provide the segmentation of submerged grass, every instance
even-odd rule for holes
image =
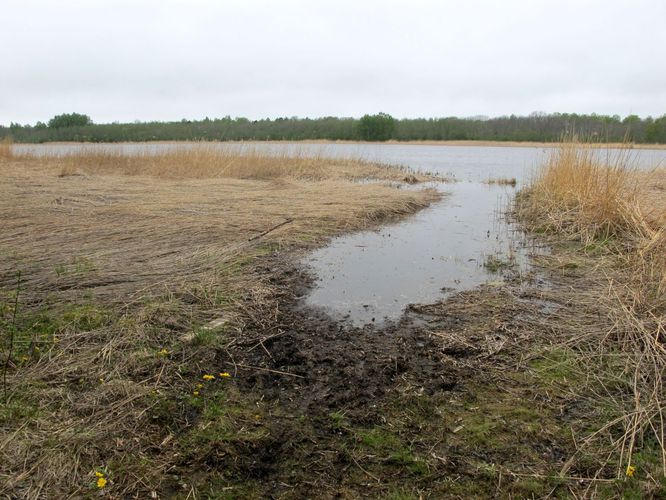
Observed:
[[[548,162],[518,199],[518,216],[535,232],[552,234],[555,242],[563,238],[579,242],[582,251],[596,259],[597,272],[607,276],[597,287],[597,295],[581,295],[578,299],[583,308],[586,301],[600,304],[611,326],[604,330],[580,327],[578,337],[563,339],[563,343],[579,352],[584,371],[604,369],[593,377],[594,381],[623,380],[623,384],[603,382],[599,398],[611,400],[610,418],[581,442],[610,452],[603,464],[614,458],[618,477],[634,475],[636,457],[656,446],[659,451],[658,475],[666,476],[666,461],[664,411],[665,398],[663,382],[666,371],[666,211],[663,192],[666,187],[666,173],[662,170],[639,172],[632,167],[628,149],[613,156],[600,154],[584,143],[570,142],[555,150]],[[610,369],[608,359],[616,360]]]
[[[492,185],[503,185],[515,187],[517,185],[517,181],[515,177],[508,178],[506,177],[490,177],[484,181],[485,184]]]

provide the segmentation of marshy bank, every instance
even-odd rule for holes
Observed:
[[[405,171],[359,162],[280,157],[242,167],[243,157],[194,158],[195,169],[187,169],[188,155],[181,152],[165,161],[114,155],[71,154],[69,158],[13,157],[10,151],[1,161],[3,232],[1,242],[3,329],[15,338],[7,378],[8,398],[1,408],[0,491],[9,496],[102,494],[171,497],[309,497],[315,490],[325,497],[431,497],[659,494],[659,454],[647,433],[626,434],[627,429],[658,427],[651,398],[640,404],[649,412],[625,411],[633,395],[632,360],[606,342],[606,357],[591,349],[598,334],[618,323],[599,290],[608,291],[607,266],[627,244],[619,232],[602,245],[597,235],[581,244],[578,230],[560,245],[566,226],[554,223],[575,212],[576,203],[567,201],[559,216],[537,197],[539,177],[519,200],[519,218],[554,250],[537,258],[529,269],[505,268],[502,276],[476,288],[443,295],[429,304],[409,306],[404,315],[382,326],[345,327],[324,312],[303,307],[303,298],[314,289],[315,276],[301,267],[304,250],[318,248],[332,236],[395,222],[441,199],[436,191],[413,191],[375,183],[358,184],[349,180],[372,177],[393,182],[405,177]],[[462,190],[512,190],[512,186],[486,186],[486,178],[516,177],[522,183],[542,150],[445,150],[401,147],[370,151],[365,160],[391,156],[394,162],[459,178]],[[657,175],[648,174],[650,192],[661,189]],[[633,443],[624,453],[606,443]],[[655,247],[636,245],[646,257]],[[603,359],[613,370],[596,370]],[[549,225],[538,222],[548,212]]]
[[[557,249],[549,263],[579,277],[575,286],[577,305],[582,312],[574,314],[553,336],[549,356],[556,352],[565,367],[577,373],[577,381],[569,389],[574,401],[593,400],[596,406],[594,414],[572,421],[572,434],[578,434],[578,448],[563,467],[561,473],[566,473],[580,461],[580,455],[595,454],[598,469],[594,476],[628,480],[627,491],[662,495],[666,473],[663,378],[666,365],[666,211],[666,169],[638,172],[627,150],[608,156],[603,162],[584,144],[567,144],[554,153],[527,190],[518,198],[517,215],[532,232],[543,234]],[[596,310],[597,318],[592,318],[586,311]]]
[[[298,250],[311,247],[340,232],[370,227],[415,212],[440,197],[432,190],[408,191],[381,184],[357,184],[354,178],[401,179],[404,171],[361,162],[230,154],[206,151],[158,155],[81,154],[65,157],[15,156],[8,146],[0,159],[2,231],[0,239],[4,381],[1,410],[0,489],[9,496],[81,494],[95,489],[96,472],[105,476],[104,490],[114,495],[163,489],[163,483],[174,479],[165,472],[176,465],[171,455],[210,408],[211,398],[231,396],[237,378],[249,375],[215,362],[216,357],[245,336],[248,322],[274,328],[283,295],[291,293],[275,277]],[[229,371],[235,376],[218,395],[201,376]],[[250,396],[240,391],[243,402]]]

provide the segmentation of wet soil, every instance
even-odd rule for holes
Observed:
[[[224,399],[228,424],[223,435],[207,435],[180,452],[173,492],[187,492],[186,478],[198,477],[192,469],[199,469],[198,488],[214,497],[309,498],[347,498],[370,497],[411,498],[526,497],[573,491],[569,482],[553,478],[576,448],[568,424],[585,407],[568,407],[564,389],[534,376],[526,356],[552,332],[551,314],[573,306],[557,296],[557,287],[567,287],[575,277],[559,276],[559,284],[546,288],[540,279],[507,274],[504,283],[459,293],[431,305],[412,305],[398,322],[356,328],[342,325],[321,311],[303,306],[302,297],[312,285],[312,276],[274,255],[263,270],[281,290],[273,308],[259,317],[270,319],[247,323],[242,334],[215,353],[216,368],[233,374]],[[572,475],[594,475],[583,468]],[[580,480],[573,489],[590,485]]]
[[[285,393],[289,394],[288,402],[294,411],[311,414],[327,414],[342,407],[348,413],[367,413],[367,406],[384,397],[399,381],[412,380],[417,383],[429,394],[452,389],[460,375],[453,366],[447,366],[434,338],[421,326],[421,315],[414,313],[405,315],[399,322],[381,327],[370,325],[360,328],[351,328],[332,319],[325,311],[305,307],[297,297],[302,296],[311,284],[311,277],[304,271],[290,269],[281,273],[280,282],[292,281],[295,293],[286,295],[281,302],[283,308],[268,335],[259,334],[252,341],[253,345],[260,341],[263,347],[247,352],[241,345],[234,353],[238,358],[221,356],[219,361],[232,368],[235,360],[242,359],[244,365],[265,366],[292,374],[298,377],[257,371],[243,376],[243,384],[254,390],[259,389],[266,397],[279,398]]]

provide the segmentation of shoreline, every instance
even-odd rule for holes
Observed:
[[[338,144],[361,145],[405,145],[430,146],[479,147],[511,147],[534,148],[557,148],[566,142],[502,141],[470,140],[439,141],[435,140],[416,141],[418,140],[401,141],[393,140],[382,142],[338,140],[321,140],[271,140],[225,141],[201,141],[193,140],[177,141],[151,141],[91,142],[61,141],[38,143],[26,143],[16,142],[11,144],[17,146],[78,145],[89,145],[93,147],[99,145],[148,145],[171,144],[303,144],[326,145]],[[629,149],[652,150],[666,150],[666,144],[604,143],[586,143],[585,146],[597,149]]]

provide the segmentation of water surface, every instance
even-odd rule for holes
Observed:
[[[317,286],[307,298],[307,304],[327,309],[332,316],[358,326],[369,323],[398,318],[409,303],[428,303],[460,290],[470,289],[491,279],[499,280],[499,270],[491,271],[484,265],[488,262],[498,265],[513,263],[519,271],[527,269],[530,246],[514,226],[504,223],[496,214],[496,210],[512,197],[512,188],[493,186],[465,181],[439,187],[446,193],[443,200],[400,223],[386,226],[378,231],[365,231],[336,238],[328,246],[313,253],[305,262],[318,277]]]

